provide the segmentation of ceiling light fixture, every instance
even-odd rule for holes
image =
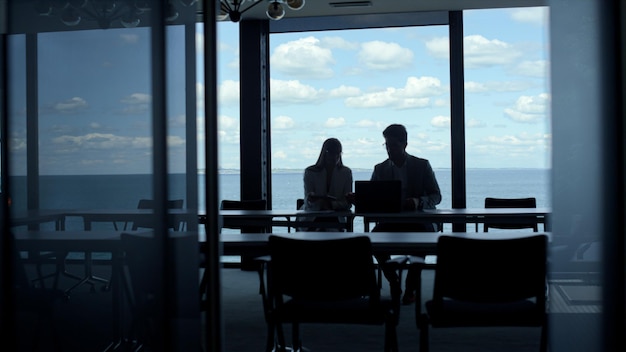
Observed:
[[[264,2],[267,0],[220,0],[220,12],[216,18],[221,21],[228,18],[233,22],[240,22],[242,14],[259,4]],[[299,10],[303,8],[306,0],[268,0],[269,4],[266,11],[266,14],[269,19],[275,20],[279,20],[283,18],[285,14],[284,3],[290,10]]]
[[[36,0],[34,7],[36,12],[42,16],[58,16],[62,22],[67,26],[77,26],[84,20],[97,22],[100,28],[104,29],[111,28],[114,22],[118,21],[123,27],[130,28],[137,27],[141,22],[143,15],[151,10],[151,6],[150,1],[144,0]],[[172,0],[168,0],[165,10],[165,17],[166,21],[171,22],[177,19],[180,14],[174,5]],[[186,7],[194,5],[197,0],[179,0],[182,5]]]

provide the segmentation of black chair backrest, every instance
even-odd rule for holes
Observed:
[[[137,206],[137,209],[154,209],[154,200],[150,199],[140,199]],[[177,199],[175,200],[167,200],[167,209],[183,209],[184,199]],[[131,229],[136,230],[140,228],[153,228],[154,226],[150,222],[142,221],[134,221]],[[181,224],[177,223],[170,222],[169,227],[174,230],[178,230]]]
[[[222,200],[220,204],[220,210],[263,210],[267,209],[267,200],[263,199],[255,199],[253,200]],[[243,232],[250,233],[263,233],[270,232],[270,227],[268,223],[268,226],[247,226],[227,225],[223,225],[222,228],[239,229]],[[257,219],[260,223],[264,222],[262,218]]]
[[[367,296],[371,299],[378,299],[380,294],[377,284],[370,240],[366,236],[361,236],[332,240],[302,240],[276,236],[270,236],[269,243],[271,262],[269,276],[271,280],[271,289],[275,295],[283,294],[296,299],[302,299],[324,301],[351,299]]]
[[[296,209],[301,209],[303,207],[305,200],[301,198],[299,198],[298,200],[297,198],[296,205]]]
[[[536,208],[536,198],[532,197],[524,198],[500,198],[486,197],[484,203],[484,208]],[[484,225],[484,231],[487,232],[488,228],[509,229],[520,229],[531,228],[534,232],[538,231],[537,221],[533,223],[525,224],[502,224],[492,223]]]
[[[446,298],[473,303],[502,303],[513,302],[536,297],[539,311],[543,312],[545,307],[547,236],[543,235],[534,235],[527,237],[508,239],[473,239],[450,236],[440,236],[437,246],[437,262],[435,273],[433,300],[441,303],[442,299]]]
[[[222,200],[220,204],[220,209],[225,210],[263,210],[267,209],[267,201],[264,199],[256,199],[254,200]]]

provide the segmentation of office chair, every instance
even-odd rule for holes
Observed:
[[[15,244],[14,234],[10,233],[7,245],[11,248],[10,253],[13,259],[11,263],[13,275],[13,291],[6,290],[5,295],[12,295],[15,303],[13,307],[17,316],[31,317],[33,319],[20,319],[21,322],[32,322],[32,325],[25,326],[21,325],[16,325],[17,335],[21,337],[17,343],[21,345],[23,336],[24,343],[31,345],[33,351],[39,350],[41,345],[47,350],[49,342],[43,340],[44,334],[49,335],[52,341],[50,348],[55,351],[61,351],[63,350],[58,328],[58,324],[56,312],[59,306],[68,296],[62,290],[54,288],[34,287],[28,277],[26,269]],[[26,350],[26,346],[10,346],[22,350]],[[26,332],[26,336],[21,335]]]
[[[536,198],[532,197],[526,198],[498,198],[486,197],[484,203],[484,208],[536,208]],[[484,224],[484,232],[488,232],[488,228],[507,229],[533,229],[533,232],[538,232],[538,228],[537,221],[533,223],[523,224],[493,224],[495,223]],[[476,224],[476,230],[478,233],[478,224]]]
[[[509,239],[474,239],[450,236],[440,236],[437,246],[437,264],[435,270],[434,286],[432,299],[425,303],[426,312],[416,316],[416,322],[420,335],[420,352],[427,352],[429,348],[429,328],[492,327],[541,327],[540,351],[547,351],[547,298],[546,269],[547,239],[546,235],[531,235],[533,236]]]
[[[152,228],[155,226],[149,221],[138,220],[133,222],[131,229],[134,231],[140,228]],[[140,199],[138,203],[137,209],[154,209],[154,200],[150,199]],[[167,200],[167,209],[183,209],[184,199],[178,199],[176,200]],[[169,221],[168,229],[175,230],[182,230],[182,222],[177,223],[173,221]],[[123,229],[126,230],[126,223]]]
[[[292,324],[292,349],[302,351],[302,343],[300,337],[300,325],[309,323],[383,325],[385,329],[384,351],[398,351],[396,331],[400,309],[400,282],[390,282],[390,297],[382,297],[376,274],[371,243],[367,236],[359,236],[333,240],[300,240],[286,237],[270,236],[269,240],[270,256],[258,259],[265,264],[259,271],[261,294],[267,326],[267,338],[266,351],[285,351],[286,347],[282,324]],[[401,274],[404,258],[398,258],[383,264]]]

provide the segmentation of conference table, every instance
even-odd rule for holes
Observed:
[[[498,230],[487,233],[481,232],[429,232],[425,233],[407,232],[298,232],[290,233],[223,233],[218,236],[223,255],[266,255],[268,250],[267,244],[269,236],[274,235],[297,239],[320,240],[336,239],[357,236],[366,236],[370,238],[375,253],[388,254],[436,255],[436,245],[440,236],[451,236],[481,239],[501,239],[532,236],[539,234],[545,234],[552,238],[551,232],[534,232],[526,230]],[[114,254],[113,259],[118,258],[122,250],[121,245],[121,233],[136,233],[146,236],[153,236],[153,230],[131,231],[93,231],[74,230],[70,231],[18,231],[14,233],[17,247],[19,251],[106,252]],[[171,231],[168,236],[175,237],[197,236],[200,249],[206,242],[206,235],[198,232],[181,232]]]
[[[136,209],[138,208],[124,209],[113,208],[111,209],[94,209],[72,210],[64,213],[64,217],[82,217],[84,224],[84,229],[88,231],[92,229],[92,223],[97,222],[108,222],[112,223],[117,231],[117,222],[131,223],[136,221],[144,223],[149,222],[154,219],[155,214],[153,209]],[[169,223],[182,224],[199,219],[197,212],[186,209],[168,209]]]
[[[439,223],[459,223],[463,224],[474,223],[495,223],[516,224],[543,223],[545,231],[550,231],[549,219],[551,214],[551,208],[465,208],[461,209],[438,209],[389,213],[356,213],[350,212],[287,210],[220,210],[219,214],[222,219],[224,226],[238,225],[243,226],[273,226],[304,227],[299,222],[297,218],[321,216],[327,217],[336,216],[345,216],[351,225],[355,217],[363,217],[364,232],[370,232],[370,223],[383,222],[406,223],[424,222]]]
[[[254,227],[286,227],[290,233],[290,228],[305,228],[309,227],[328,228],[338,228],[337,222],[318,222],[312,220],[321,217],[328,218],[337,217],[346,219],[345,223],[340,224],[340,227],[345,227],[349,232],[353,231],[353,226],[354,214],[350,211],[314,210],[299,210],[295,209],[279,210],[220,210],[219,215],[222,220],[222,226],[227,228]]]
[[[411,211],[396,213],[371,213],[355,214],[355,216],[362,216],[364,220],[364,231],[368,232],[370,223],[384,222],[403,223],[421,222],[440,223],[457,223],[464,224],[473,223],[524,224],[540,223],[544,225],[544,231],[550,231],[550,224],[549,220],[551,213],[551,208],[459,208],[457,209],[430,209],[419,211]]]
[[[32,226],[47,223],[53,223],[56,230],[64,230],[65,226],[65,215],[69,210],[41,209],[32,209],[30,210],[20,210],[10,213],[11,227],[28,226]]]
[[[426,233],[404,232],[365,232],[361,233],[349,232],[299,232],[288,234],[282,233],[278,234],[264,233],[238,233],[220,234],[220,240],[224,255],[259,256],[269,254],[268,238],[273,235],[297,239],[316,240],[325,240],[347,238],[357,236],[366,236],[370,238],[374,254],[406,255],[425,256],[437,254],[437,241],[442,236],[451,236],[478,239],[507,239],[532,236],[540,234],[544,234],[551,238],[552,234],[548,232],[534,232],[526,230],[499,230],[491,232],[430,232]]]

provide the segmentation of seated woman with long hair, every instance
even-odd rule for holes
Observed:
[[[316,163],[306,168],[304,174],[304,203],[301,209],[308,210],[349,210],[352,205],[346,198],[346,194],[351,193],[353,180],[351,169],[343,164],[342,159],[342,146],[339,140],[335,138],[329,138],[323,143],[321,151]],[[330,222],[346,223],[346,217],[322,217],[310,218],[298,220],[303,221]],[[319,228],[313,227],[305,230],[319,230]]]

